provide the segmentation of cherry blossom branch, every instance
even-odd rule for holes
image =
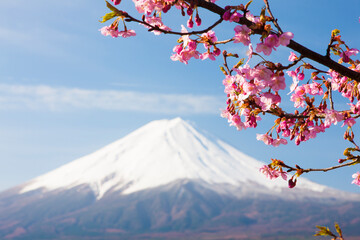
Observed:
[[[236,43],[240,42],[249,47],[247,64],[253,56],[258,56],[263,59],[252,69],[248,64],[239,67],[245,63],[243,58],[231,69],[228,65],[227,57],[238,57],[238,55],[223,51],[224,65],[220,68],[226,76],[223,82],[228,97],[226,110],[222,110],[222,116],[239,130],[250,128],[256,128],[261,115],[270,114],[277,117],[274,124],[266,134],[257,134],[256,138],[268,145],[277,146],[281,144],[287,144],[287,138],[294,141],[296,145],[315,137],[319,133],[323,132],[332,125],[344,121],[343,126],[347,124],[347,129],[344,134],[344,139],[353,143],[355,147],[345,149],[344,153],[345,159],[339,159],[339,165],[321,169],[293,167],[286,165],[282,161],[274,159],[272,163],[261,168],[261,171],[272,179],[281,175],[286,181],[286,174],[281,167],[289,172],[296,171],[289,181],[289,188],[295,187],[297,177],[306,172],[320,171],[324,172],[360,163],[360,156],[354,156],[353,152],[360,152],[360,148],[355,144],[352,126],[356,123],[355,119],[360,116],[360,102],[352,104],[355,98],[360,99],[359,85],[352,80],[360,82],[359,61],[354,61],[349,57],[360,52],[356,49],[351,49],[342,41],[338,30],[333,30],[324,56],[311,50],[292,40],[293,36],[291,32],[283,32],[271,11],[268,0],[263,0],[266,6],[262,8],[260,16],[249,15],[247,9],[251,1],[245,5],[220,7],[208,0],[184,0],[170,4],[163,2],[162,10],[160,5],[158,10],[147,4],[142,5],[139,13],[147,13],[141,19],[137,19],[122,11],[118,10],[107,2],[108,8],[113,11],[105,15],[101,23],[116,17],[115,21],[109,26],[101,29],[102,35],[116,37],[121,36],[125,37],[137,35],[133,30],[128,30],[124,22],[137,22],[157,34],[161,33],[168,34],[180,35],[179,44],[173,50],[172,60],[187,63],[191,58],[216,60],[214,59],[222,53],[216,44]],[[193,28],[193,14],[196,10],[195,23],[201,26],[201,19],[198,12],[198,6],[219,15],[221,18],[204,30],[188,32],[184,26],[182,32],[173,31],[162,23],[160,12],[167,12],[174,4],[181,9],[182,15],[190,15],[187,24],[189,28]],[[288,59],[293,63],[284,66],[280,63],[268,61],[258,53],[262,52],[267,56],[281,44],[299,53],[299,58],[292,51]],[[290,90],[290,100],[294,103],[294,107],[303,109],[288,113],[279,107],[281,102],[280,90],[286,89],[284,71],[294,67],[294,71],[285,71],[293,80]],[[218,41],[213,29],[224,20],[240,24],[234,28],[235,36],[229,40]],[[334,107],[332,90],[337,91],[350,100],[350,110],[335,111]],[[323,71],[303,61],[305,57],[330,68],[330,71]],[[262,36],[254,51],[249,37],[254,34]],[[311,77],[305,84],[298,85],[305,77],[304,70],[312,70]],[[360,173],[353,174],[354,183],[360,186]],[[196,49],[201,42],[207,51],[202,54]],[[334,55],[340,56],[340,61],[336,62],[329,57],[332,50]],[[124,31],[117,31],[120,18],[124,23]],[[323,96],[319,104],[315,104],[316,95]],[[198,39],[190,39],[188,35],[196,35]],[[346,67],[341,63],[349,63],[351,67]],[[295,67],[300,61],[304,62],[299,67]],[[330,102],[330,108],[327,107],[327,98]],[[330,76],[330,79],[325,79],[324,74]],[[236,71],[236,75],[232,76],[232,71]],[[265,15],[266,10],[270,16]]]
[[[227,71],[227,73],[225,70],[224,74],[227,75],[231,75],[233,71],[233,70],[235,67],[230,70],[228,66],[227,59],[227,57],[233,57],[238,58],[240,57],[236,54],[228,53],[227,52],[225,49],[222,53],[223,57],[224,64],[223,64]],[[240,62],[244,61],[242,60],[244,59],[240,60]]]
[[[181,35],[179,36],[189,35],[202,34],[207,32],[214,28],[223,21],[222,17],[213,24],[207,28],[203,30],[188,32],[178,32],[167,30],[162,29],[155,25],[155,26],[148,23],[143,19],[141,21],[135,18],[128,14],[127,15],[125,21],[130,22],[136,22],[146,26],[150,28],[149,29],[148,31],[158,31],[163,33],[166,34]]]
[[[347,163],[334,166],[326,168],[319,168],[321,169],[311,168],[305,169],[301,168],[297,165],[296,165],[297,167],[295,168],[287,165],[283,163],[282,166],[286,168],[288,168],[287,172],[297,171],[301,171],[301,173],[318,172],[325,172],[340,168],[349,166],[353,165],[358,164],[360,163],[360,156],[357,156],[353,158],[357,160],[353,160],[353,161]]]
[[[346,76],[360,83],[360,73],[352,70],[340,64],[329,58],[311,50],[291,39],[289,44],[287,47],[299,53],[305,57],[310,59],[321,64],[330,68],[344,76]],[[197,6],[208,10],[221,16],[223,16],[225,12],[225,9],[211,2],[204,0],[197,0]],[[239,19],[238,23],[248,26],[250,29],[253,25],[253,23],[244,17]],[[256,28],[253,33],[262,35],[263,31]],[[193,0],[184,0],[189,3]]]
[[[346,76],[358,82],[360,82],[360,73],[352,70],[330,59],[325,56],[319,54],[307,48],[292,40],[290,40],[290,44],[286,47],[288,47],[293,50],[298,52],[302,55],[323,65],[328,67],[344,76]]]
[[[232,71],[229,69],[227,61],[227,51],[224,50],[223,52],[223,56],[224,64],[223,64],[227,71],[228,75],[231,75]]]

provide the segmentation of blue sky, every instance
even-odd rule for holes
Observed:
[[[344,130],[338,125],[316,139],[296,147],[293,143],[277,148],[268,147],[255,139],[256,133],[265,133],[271,126],[271,121],[262,121],[259,128],[239,132],[229,127],[226,120],[219,118],[220,108],[225,107],[222,83],[223,75],[219,70],[221,60],[214,62],[207,60],[190,61],[189,65],[171,61],[172,48],[176,44],[177,36],[156,36],[137,25],[128,25],[137,31],[137,36],[129,39],[114,39],[102,36],[98,30],[106,24],[99,23],[101,16],[108,12],[104,2],[79,0],[48,1],[2,0],[0,4],[0,177],[0,190],[12,187],[98,149],[103,146],[122,137],[150,121],[165,118],[181,117],[233,145],[243,152],[260,160],[269,162],[271,157],[279,158],[292,164],[298,163],[301,167],[326,167],[335,164],[347,145],[342,136]],[[359,0],[350,0],[338,5],[338,1],[318,0],[288,1],[272,0],[272,9],[284,31],[294,31],[295,40],[320,53],[324,52],[330,38],[330,31],[337,27],[350,46],[360,48],[360,25],[358,21],[360,5]],[[313,174],[306,176],[311,180],[349,191],[360,192],[360,188],[350,184],[352,172],[360,171],[359,166],[320,174]],[[228,24],[214,30],[224,37],[231,37],[234,26]],[[177,14],[173,21],[168,14],[163,20],[170,23],[174,30],[181,30],[175,22],[183,19]],[[285,48],[279,48],[276,57],[285,62],[290,52]],[[251,9],[256,13],[264,1],[255,0]],[[238,44],[230,48],[241,55],[246,50]],[[132,7],[132,1],[124,0],[121,5]],[[202,10],[203,22],[207,22],[208,15]]]

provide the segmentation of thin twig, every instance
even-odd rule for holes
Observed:
[[[358,160],[356,160],[343,164],[337,165],[332,167],[317,169],[312,168],[304,169],[300,168],[302,173],[314,172],[318,171],[316,172],[322,171],[320,172],[325,172],[340,168],[353,165],[355,164],[359,164],[360,162],[360,156],[358,156],[354,158]],[[285,164],[283,164],[282,166],[289,169],[288,172],[290,172],[299,170],[299,168],[295,168],[287,165]]]
[[[270,4],[269,6],[268,0],[264,0],[264,2],[266,6],[266,8],[269,14],[272,19],[272,21],[274,25],[278,30],[281,35],[283,32],[277,21],[277,19],[275,19],[270,9]]]
[[[223,56],[224,64],[223,64],[226,69],[228,73],[228,75],[231,75],[232,71],[230,71],[229,67],[228,69],[227,58],[227,51],[224,50],[223,52]]]
[[[220,44],[224,44],[234,41],[234,39],[230,39],[226,40],[214,42],[215,45]]]
[[[279,70],[285,70],[290,68],[294,66],[305,57],[301,55],[301,56],[292,63],[286,66],[282,66],[277,68]]]
[[[331,83],[330,86],[328,88],[329,95],[330,107],[331,110],[334,110],[334,106],[332,90]]]
[[[332,45],[334,41],[333,36],[331,36],[331,39],[329,44],[328,45],[326,52],[326,57],[329,58],[330,58],[330,52]]]

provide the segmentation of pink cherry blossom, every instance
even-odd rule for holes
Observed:
[[[240,42],[247,46],[250,44],[250,37],[249,35],[251,31],[246,25],[239,25],[234,28],[235,33],[234,42],[235,43],[240,43]]]
[[[279,41],[281,45],[285,46],[289,45],[290,41],[294,36],[294,34],[290,32],[286,32],[284,33],[279,37]]]
[[[287,140],[282,138],[277,138],[279,139],[274,139],[271,145],[275,147],[277,147],[281,145],[281,144],[285,145],[287,144]]]
[[[287,74],[294,79],[297,79],[297,73],[294,71],[287,71]]]
[[[179,47],[172,49],[175,50],[175,54],[173,54],[170,58],[174,61],[178,61],[188,64],[188,61],[192,58],[198,59],[200,55],[200,53],[196,50],[197,46],[196,42],[192,40],[189,40],[187,45],[184,46],[184,42],[182,45],[179,46],[182,46],[182,49],[179,53]]]
[[[140,13],[145,13],[146,15],[150,15],[154,10],[159,12],[169,4],[165,5],[164,5],[162,1],[148,0],[133,0],[136,10]]]
[[[238,22],[239,21],[242,16],[243,18],[243,15],[237,12],[234,12],[230,17],[229,21],[232,22]]]
[[[164,25],[161,18],[159,17],[153,16],[151,17],[146,17],[145,20],[150,25],[158,27],[158,28],[166,31],[170,31],[172,29],[167,26]],[[162,33],[161,31],[153,30],[152,32],[156,35],[160,35]],[[149,26],[143,25],[147,28],[151,28]]]
[[[200,54],[199,57],[201,60],[204,60],[208,58],[214,61],[216,60],[215,56],[212,52],[208,51],[207,52]]]
[[[109,26],[106,26],[102,28],[98,31],[100,31],[102,35],[106,36],[110,36],[114,38],[118,38],[116,37],[120,36],[120,32],[116,29],[118,28],[114,29],[113,27]]]
[[[270,55],[272,51],[272,47],[269,46],[264,43],[258,43],[256,49],[256,51],[260,53],[261,52],[262,52],[266,55],[268,56]]]
[[[276,46],[277,48],[280,44],[280,42],[278,36],[274,34],[270,34],[265,40],[265,44],[270,47],[274,49],[274,51]]]
[[[271,179],[274,179],[278,177],[279,176],[277,171],[275,171],[268,166],[269,165],[265,165],[263,166],[258,170],[263,174],[268,178]]]
[[[244,124],[241,120],[240,116],[237,115],[237,114],[233,114],[235,115],[232,115],[230,121],[231,119],[230,126],[235,126],[239,131],[245,128]]]
[[[264,92],[260,98],[260,102],[261,110],[264,111],[270,110],[270,108],[274,105],[278,105],[281,101],[281,97],[278,95],[273,94],[269,92],[266,92],[265,94]]]
[[[252,22],[255,23],[261,23],[260,17],[256,17],[252,14],[251,13],[249,10],[246,14],[246,18]]]
[[[283,179],[284,180],[286,181],[287,179],[287,173],[286,172],[282,172],[281,170],[280,175]]]
[[[263,174],[268,178],[271,179],[275,178],[274,177],[272,171],[272,170],[268,165],[264,165],[258,170]]]
[[[253,48],[251,42],[249,45],[249,49],[247,50],[246,54],[248,57],[248,59],[246,63],[247,65],[248,63],[252,57],[253,55]]]
[[[256,49],[257,52],[262,52],[267,56],[271,54],[272,50],[276,50],[275,46],[276,47],[278,47],[280,44],[279,38],[274,34],[270,34],[265,40],[263,43],[258,43]]]
[[[332,124],[336,125],[339,122],[343,120],[343,114],[335,110],[325,109],[325,119],[324,123],[326,127],[328,127]]]
[[[288,60],[293,62],[293,61],[297,60],[297,57],[295,53],[291,52],[289,57]]]
[[[227,110],[222,110],[220,116],[223,118],[225,118],[229,120],[231,117],[231,115],[229,111]]]
[[[257,134],[256,139],[260,141],[262,141],[267,145],[271,145],[273,140],[273,138],[267,134]]]
[[[248,82],[244,82],[242,86],[244,91],[246,92],[244,93],[251,94],[256,94],[258,91],[258,89],[256,85],[252,83]]]
[[[268,165],[264,165],[258,170],[268,178],[271,179],[275,179],[279,177],[280,176],[285,180],[287,180],[287,174],[285,172],[278,170],[270,168]]]
[[[270,85],[271,81],[271,79],[273,76],[273,72],[269,69],[266,67],[262,65],[260,65],[250,71],[251,75],[250,77],[254,79],[255,84],[260,88],[262,87],[264,88]]]
[[[350,49],[346,51],[340,53],[340,57],[346,56],[349,57],[354,55],[354,56],[359,53],[359,50],[354,48]]]
[[[352,182],[352,184],[355,184],[360,186],[360,172],[356,172],[358,173],[354,173],[352,176],[352,178],[354,178],[354,180]]]
[[[350,49],[346,51],[340,53],[340,57],[342,58],[345,63],[346,61],[346,63],[350,61],[350,57],[354,55],[354,56],[359,53],[359,50],[357,49],[351,48],[353,49]]]
[[[285,77],[283,75],[275,74],[274,74],[271,79],[270,86],[272,89],[272,90],[276,91],[283,90],[286,88]]]
[[[119,32],[119,36],[123,37],[124,38],[130,37],[132,36],[136,36],[136,34],[134,30],[128,30],[126,31],[121,31]]]
[[[303,96],[302,95],[292,94],[290,98],[291,101],[294,102],[294,107],[297,108],[301,107],[305,107],[305,100]]]
[[[346,125],[349,127],[352,127],[356,122],[357,121],[353,118],[349,118],[345,120],[342,126],[342,127]]]
[[[351,103],[348,105],[350,105],[350,109],[352,112],[352,113],[356,114],[360,114],[360,101],[358,101],[355,105]]]
[[[235,78],[236,77],[227,75],[225,79],[222,81],[224,82],[222,82],[225,87],[224,92],[227,94],[233,94],[233,92],[237,89],[237,85],[235,83]]]
[[[313,95],[322,95],[324,94],[321,84],[317,82],[312,82],[314,83],[303,85],[305,89],[306,93]]]
[[[202,34],[200,38],[204,40],[204,48],[208,49],[212,46],[209,43],[209,41],[213,43],[217,41],[217,39],[216,35],[214,31],[211,30],[207,32]]]

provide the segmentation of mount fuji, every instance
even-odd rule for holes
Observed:
[[[301,239],[314,233],[314,225],[331,224],[337,220],[345,231],[355,236],[360,236],[360,217],[355,213],[360,211],[360,194],[344,192],[321,185],[302,178],[296,189],[288,189],[286,181],[281,180],[269,181],[258,170],[264,163],[242,153],[221,140],[203,135],[180,117],[170,120],[160,120],[151,122],[117,141],[93,153],[78,159],[21,185],[0,193],[0,238],[5,239],[120,239],[199,239],[279,239],[286,236],[293,236]]]

